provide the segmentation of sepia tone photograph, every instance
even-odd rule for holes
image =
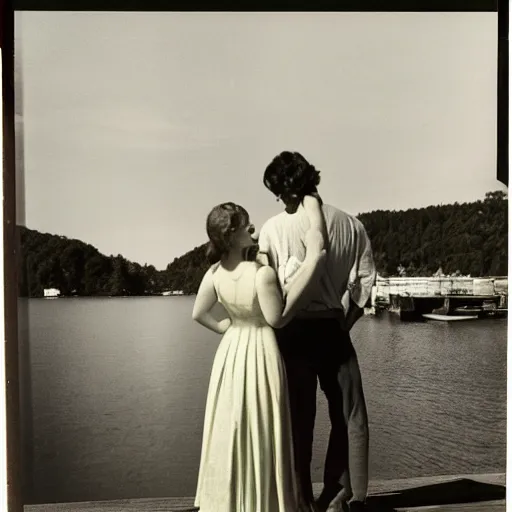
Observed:
[[[497,12],[28,12],[15,12],[16,199],[19,236],[18,305],[23,496],[26,512],[80,511],[319,512],[386,512],[423,510],[496,512],[505,510],[508,266],[508,188],[497,179]]]

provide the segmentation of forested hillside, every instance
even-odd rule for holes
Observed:
[[[164,274],[151,265],[141,265],[129,261],[120,255],[116,256],[105,256],[92,246],[83,242],[60,236],[41,233],[20,226],[19,230],[21,247],[19,277],[18,275],[20,296],[41,297],[45,288],[58,288],[62,295],[103,296],[142,295],[162,292]]]
[[[503,192],[487,193],[484,200],[470,203],[435,206],[404,211],[376,211],[359,215],[371,239],[378,271],[382,275],[430,276],[441,267],[446,274],[458,272],[474,276],[507,275],[508,247],[508,198]],[[21,248],[19,278],[21,296],[41,297],[45,288],[58,288],[63,295],[96,296],[146,295],[159,294],[167,290],[181,290],[187,294],[196,292],[202,277],[208,266],[206,259],[206,245],[197,247],[171,262],[165,270],[157,271],[153,265],[141,265],[127,260],[121,256],[105,256],[92,246],[83,242],[19,227]]]
[[[399,265],[404,266],[408,276],[431,276],[440,266],[447,275],[457,271],[474,276],[508,275],[508,198],[502,191],[487,193],[484,200],[469,203],[444,205],[404,211],[376,211],[360,215],[359,218],[365,226],[371,239],[377,268],[381,274],[396,275]]]

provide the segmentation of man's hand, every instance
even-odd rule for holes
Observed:
[[[352,301],[350,303],[349,309],[345,317],[344,328],[349,333],[353,326],[362,315],[363,317],[364,310]]]
[[[347,321],[346,316],[344,313],[343,308],[340,312],[340,314],[338,319],[342,330],[347,331]]]

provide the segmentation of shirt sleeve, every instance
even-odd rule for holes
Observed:
[[[353,268],[351,270],[349,280],[349,291],[351,300],[360,308],[364,308],[371,296],[372,289],[375,283],[376,277],[376,270],[370,240],[362,223],[358,219],[355,226],[356,246],[357,254]]]

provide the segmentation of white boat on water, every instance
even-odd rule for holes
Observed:
[[[443,321],[449,322],[453,321],[457,321],[470,320],[478,319],[478,315],[447,315],[437,314],[431,313],[433,314],[422,314],[423,318],[430,320]]]

